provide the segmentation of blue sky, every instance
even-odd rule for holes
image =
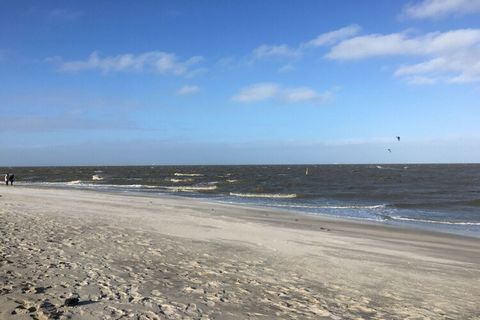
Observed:
[[[0,127],[0,165],[143,164],[342,163],[453,162],[480,162],[480,18],[480,0],[349,1],[24,1],[0,1],[0,107],[3,123]]]

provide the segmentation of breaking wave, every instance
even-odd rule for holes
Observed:
[[[277,204],[274,206],[283,207],[299,208],[316,209],[382,209],[386,207],[386,205],[301,205],[293,204],[285,205]]]
[[[206,186],[184,186],[166,187],[162,187],[165,189],[172,192],[187,192],[206,191],[211,191],[216,189],[218,187],[215,185],[210,185]]]
[[[232,196],[250,198],[270,198],[274,199],[285,198],[296,198],[297,196],[297,194],[264,194],[244,193],[238,193],[230,192],[231,197]]]
[[[391,216],[389,217],[393,220],[404,221],[418,222],[427,223],[437,224],[456,225],[463,225],[480,226],[480,222],[454,222],[450,221],[432,220],[422,219],[410,218],[395,216]]]
[[[480,206],[480,199],[473,199],[469,200],[458,200],[448,201],[430,202],[408,203],[394,203],[389,206],[400,209],[409,209],[418,208],[429,209],[427,208],[435,209],[452,207],[465,206],[469,206],[476,207]]]
[[[192,179],[182,179],[170,178],[172,179],[168,179],[166,180],[174,183],[186,182],[190,182],[194,180]]]
[[[71,185],[75,185],[82,184],[82,181],[80,180],[73,180],[75,181],[70,181],[65,184]]]
[[[195,173],[179,173],[175,172],[174,175],[177,176],[183,176],[198,177],[203,176],[203,174]]]
[[[61,182],[37,182],[21,183],[19,184],[27,186],[30,185],[44,186],[61,187],[65,187],[76,188],[83,189],[81,188],[90,189],[100,189],[98,190],[110,189],[114,190],[116,189],[120,190],[125,189],[158,189],[162,187],[153,185],[133,184],[124,185],[112,184],[100,184],[82,181],[80,180],[73,180],[75,181]]]

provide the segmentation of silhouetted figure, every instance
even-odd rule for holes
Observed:
[[[9,183],[9,174],[5,174],[5,175],[4,179],[7,186]]]
[[[15,179],[15,175],[13,174],[9,174],[9,179],[7,180],[9,180],[11,185],[13,186]]]
[[[400,136],[396,136],[396,138],[399,142],[401,138],[400,137]]]

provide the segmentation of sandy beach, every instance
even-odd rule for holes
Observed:
[[[16,186],[0,188],[0,319],[480,319],[480,239],[422,231],[407,230],[379,225],[305,216],[259,208],[221,204],[192,199],[162,196],[154,197],[72,190],[40,189]]]

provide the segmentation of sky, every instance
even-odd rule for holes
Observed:
[[[3,120],[0,126],[0,166],[83,165],[356,163],[418,163],[480,162],[480,0],[345,1],[287,0],[123,1],[50,1],[0,0],[0,113]]]

